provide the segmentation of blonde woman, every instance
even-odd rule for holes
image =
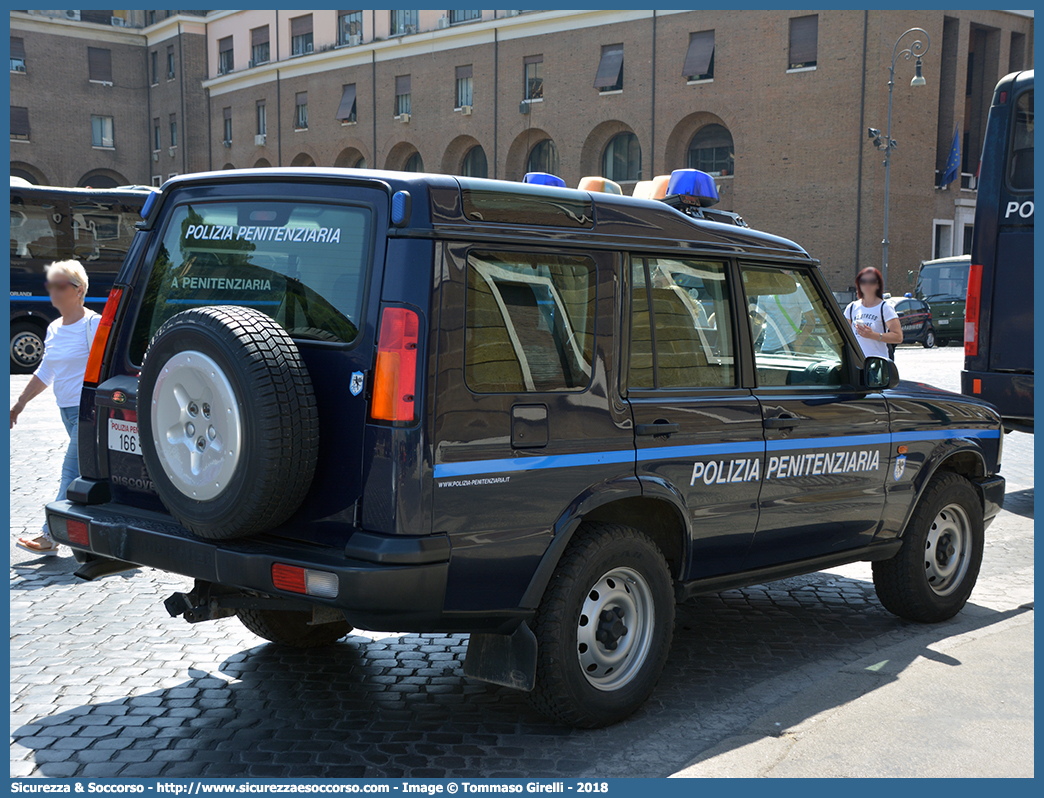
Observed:
[[[84,307],[88,284],[88,277],[81,263],[75,260],[52,262],[46,269],[46,287],[52,304],[62,315],[48,326],[45,338],[45,350],[40,364],[10,412],[10,423],[12,430],[28,402],[52,385],[61,416],[70,439],[63,463],[58,499],[64,499],[69,484],[79,475],[77,433],[79,399],[90,349],[100,321],[100,315]],[[45,521],[40,535],[22,537],[16,542],[19,547],[38,554],[55,554],[59,545],[51,538]]]

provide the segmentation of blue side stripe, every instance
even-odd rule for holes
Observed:
[[[999,438],[1000,430],[970,429],[945,430],[879,434],[855,435],[827,438],[808,438],[788,440],[757,441],[660,447],[641,450],[642,460],[684,459],[729,454],[786,451],[800,449],[822,449],[887,444],[909,441],[945,440],[959,438]],[[612,464],[635,463],[636,452],[632,449],[603,452],[469,461],[436,465],[434,477],[438,479],[515,472]]]
[[[597,465],[627,463],[634,463],[635,453],[633,448],[627,450],[538,457],[525,457],[506,459],[474,461],[435,465],[435,479],[463,476],[473,476],[486,474]]]

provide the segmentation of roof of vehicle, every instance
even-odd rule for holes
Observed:
[[[940,258],[932,260],[926,260],[921,262],[921,267],[946,264],[961,263],[970,263],[971,258],[970,253],[966,255],[963,255]]]
[[[158,190],[152,187],[136,186],[125,186],[113,188],[67,187],[36,185],[26,182],[15,182],[19,178],[12,178],[11,189],[23,195],[42,194],[57,194],[73,196],[83,195],[85,198],[89,196],[100,196],[118,200],[122,197],[142,199]]]
[[[380,185],[391,195],[399,191],[408,191],[413,199],[409,227],[394,234],[407,235],[418,229],[450,230],[480,237],[494,229],[502,236],[523,228],[527,237],[537,241],[549,236],[560,240],[565,228],[572,237],[614,246],[695,246],[751,254],[770,254],[808,261],[812,259],[801,246],[785,238],[756,230],[688,215],[661,201],[509,181],[393,171],[323,167],[274,167],[270,168],[226,170],[177,175],[163,185],[164,195],[171,189],[200,184],[255,182],[266,180],[331,182],[352,181]],[[534,223],[530,214],[509,220],[465,213],[465,194],[499,199],[502,207],[509,198],[540,206],[547,224]],[[578,224],[577,208],[590,208],[592,217]],[[562,224],[554,220],[557,213]]]

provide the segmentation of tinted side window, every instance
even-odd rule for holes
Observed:
[[[631,388],[691,388],[732,387],[735,383],[731,313],[724,263],[673,259],[651,256],[633,256],[631,262],[631,339],[628,383]]]
[[[808,274],[803,271],[742,265],[743,286],[746,296],[759,386],[802,385],[838,386],[842,383],[845,348],[842,335],[827,312],[825,303]]]
[[[268,314],[294,337],[348,343],[357,337],[370,254],[372,222],[369,208],[330,204],[253,201],[236,203],[197,203],[177,206],[168,219],[136,322],[130,355],[134,363],[140,363],[150,339],[166,320],[186,308],[213,305],[242,305],[256,308]]]
[[[73,257],[87,264],[97,261],[112,263],[112,268],[118,268],[129,249],[135,233],[135,223],[141,219],[137,210],[123,205],[109,205],[87,202],[74,202],[70,205],[73,243]]]
[[[66,259],[72,257],[68,232],[67,206],[64,202],[46,201],[36,201],[12,195],[10,210],[11,214],[10,257],[15,258],[30,258],[52,260]]]
[[[596,271],[592,259],[575,256],[472,251],[468,257],[467,276],[465,358],[465,381],[470,390],[480,393],[567,391],[584,389],[590,381],[594,342]]]
[[[1033,190],[1034,112],[1034,103],[1033,90],[1021,94],[1016,102],[1012,144],[1009,156],[1008,173],[1010,186],[1015,191]]]

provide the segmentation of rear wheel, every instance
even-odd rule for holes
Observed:
[[[922,344],[924,348],[928,349],[933,348],[936,344],[936,340],[933,327],[929,327],[926,333]]]
[[[255,634],[276,644],[298,648],[314,648],[330,645],[349,634],[354,628],[345,621],[311,625],[313,614],[308,611],[299,611],[256,609],[237,610],[237,617],[246,628]]]
[[[903,536],[903,548],[889,560],[874,562],[872,567],[875,590],[884,607],[900,617],[919,622],[938,622],[953,617],[963,608],[973,590],[981,563],[984,545],[983,509],[976,490],[966,478],[951,472],[942,472],[933,477],[917,506]]]
[[[35,323],[22,321],[11,325],[11,339],[10,348],[11,374],[28,374],[33,372],[39,364],[44,350],[44,329]]]
[[[936,339],[936,346],[940,347],[940,348],[948,346],[949,340],[945,337],[940,339]]]
[[[581,528],[570,543],[552,577],[535,619],[538,654],[536,685],[529,699],[536,709],[557,720],[578,727],[600,727],[616,722],[633,713],[648,697],[658,681],[668,655],[673,631],[675,607],[670,572],[661,552],[647,536],[629,527],[594,523]]]

